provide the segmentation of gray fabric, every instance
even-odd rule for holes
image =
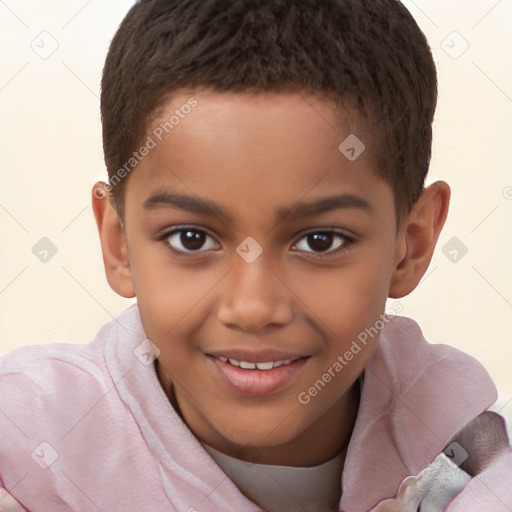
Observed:
[[[417,475],[406,478],[401,484],[396,498],[388,499],[379,503],[371,512],[442,512],[466,486],[473,476],[477,475],[483,471],[507,448],[509,443],[503,418],[493,412],[486,411],[470,422],[454,436],[443,452],[437,456],[431,464]]]
[[[450,460],[443,452],[435,459],[433,464],[426,469],[430,469],[429,474],[425,481],[429,481],[429,489],[422,500],[418,510],[421,512],[440,512],[460,493],[469,481],[471,477]]]
[[[445,454],[441,452],[431,464],[417,475],[406,478],[401,484],[396,498],[387,499],[379,503],[371,512],[441,512],[449,503],[465,486],[469,481],[471,477],[450,460]]]

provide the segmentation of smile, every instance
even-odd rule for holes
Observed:
[[[217,358],[223,362],[227,362],[232,365],[246,370],[272,370],[273,368],[277,368],[284,365],[287,365],[300,358],[294,358],[283,360],[264,362],[257,362],[239,361],[235,359],[227,358],[222,356]]]
[[[240,360],[223,356],[214,356],[210,355],[206,357],[212,364],[214,377],[221,386],[238,395],[256,397],[274,394],[290,386],[297,379],[310,357],[293,357],[286,359],[279,359],[268,361],[254,361]]]

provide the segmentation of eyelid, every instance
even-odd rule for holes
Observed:
[[[323,252],[319,252],[299,250],[295,251],[307,254],[314,257],[325,258],[338,255],[348,250],[357,239],[355,235],[349,234],[344,230],[337,228],[312,228],[301,233],[297,240],[292,246],[293,249],[302,239],[312,234],[325,233],[329,233],[335,236],[337,235],[344,240],[343,244],[338,248],[334,250],[330,250]],[[175,249],[167,240],[174,234],[184,231],[189,230],[203,233],[212,239],[219,246],[221,245],[208,229],[197,225],[179,225],[166,229],[158,236],[159,240],[166,242],[169,247],[175,254],[182,255],[189,255],[205,253],[213,249],[190,251],[186,251]]]
[[[319,252],[298,250],[294,252],[304,253],[310,256],[321,258],[327,258],[330,256],[336,256],[348,250],[356,240],[355,236],[347,233],[346,231],[335,228],[314,228],[302,233],[292,247],[294,247],[303,239],[309,235],[320,233],[329,233],[335,236],[337,235],[344,240],[344,241],[340,247],[334,250],[330,250],[323,252]]]
[[[179,255],[187,255],[200,254],[205,253],[213,249],[190,251],[185,251],[176,249],[167,241],[170,237],[177,233],[189,230],[203,233],[214,241],[217,246],[221,244],[217,241],[216,237],[211,234],[208,229],[202,227],[197,225],[178,225],[171,228],[166,229],[162,231],[158,238],[161,241],[165,241],[171,250],[175,253]]]
[[[329,227],[320,227],[318,228],[312,228],[302,232],[297,235],[297,241],[298,241],[307,236],[312,234],[325,233],[331,233],[335,235],[338,235],[348,240],[353,241],[357,240],[357,236],[345,230],[339,228]]]

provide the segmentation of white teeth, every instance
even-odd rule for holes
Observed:
[[[273,368],[274,364],[273,362],[263,362],[259,363],[256,363],[256,367],[260,370],[269,370]]]
[[[229,359],[221,356],[217,358],[224,362],[228,361],[231,365],[239,367],[243,369],[253,370],[257,368],[259,370],[270,370],[290,363],[299,358],[276,361],[264,362],[258,362],[258,363],[243,361],[239,361],[235,359]]]

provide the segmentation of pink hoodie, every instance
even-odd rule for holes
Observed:
[[[261,512],[260,508],[245,497],[208,454],[173,409],[158,381],[146,343],[136,304],[100,329],[91,342],[81,345],[62,343],[18,348],[0,360],[0,511],[161,512]],[[427,343],[414,320],[397,316],[384,327],[377,349],[366,368],[359,412],[348,450],[342,477],[343,494],[338,510],[346,512],[418,512],[439,511],[441,501],[446,512],[512,512],[512,456],[501,417],[490,412],[478,417],[498,398],[495,387],[485,369],[474,358],[446,345]],[[466,454],[472,478],[449,460],[462,452]]]

